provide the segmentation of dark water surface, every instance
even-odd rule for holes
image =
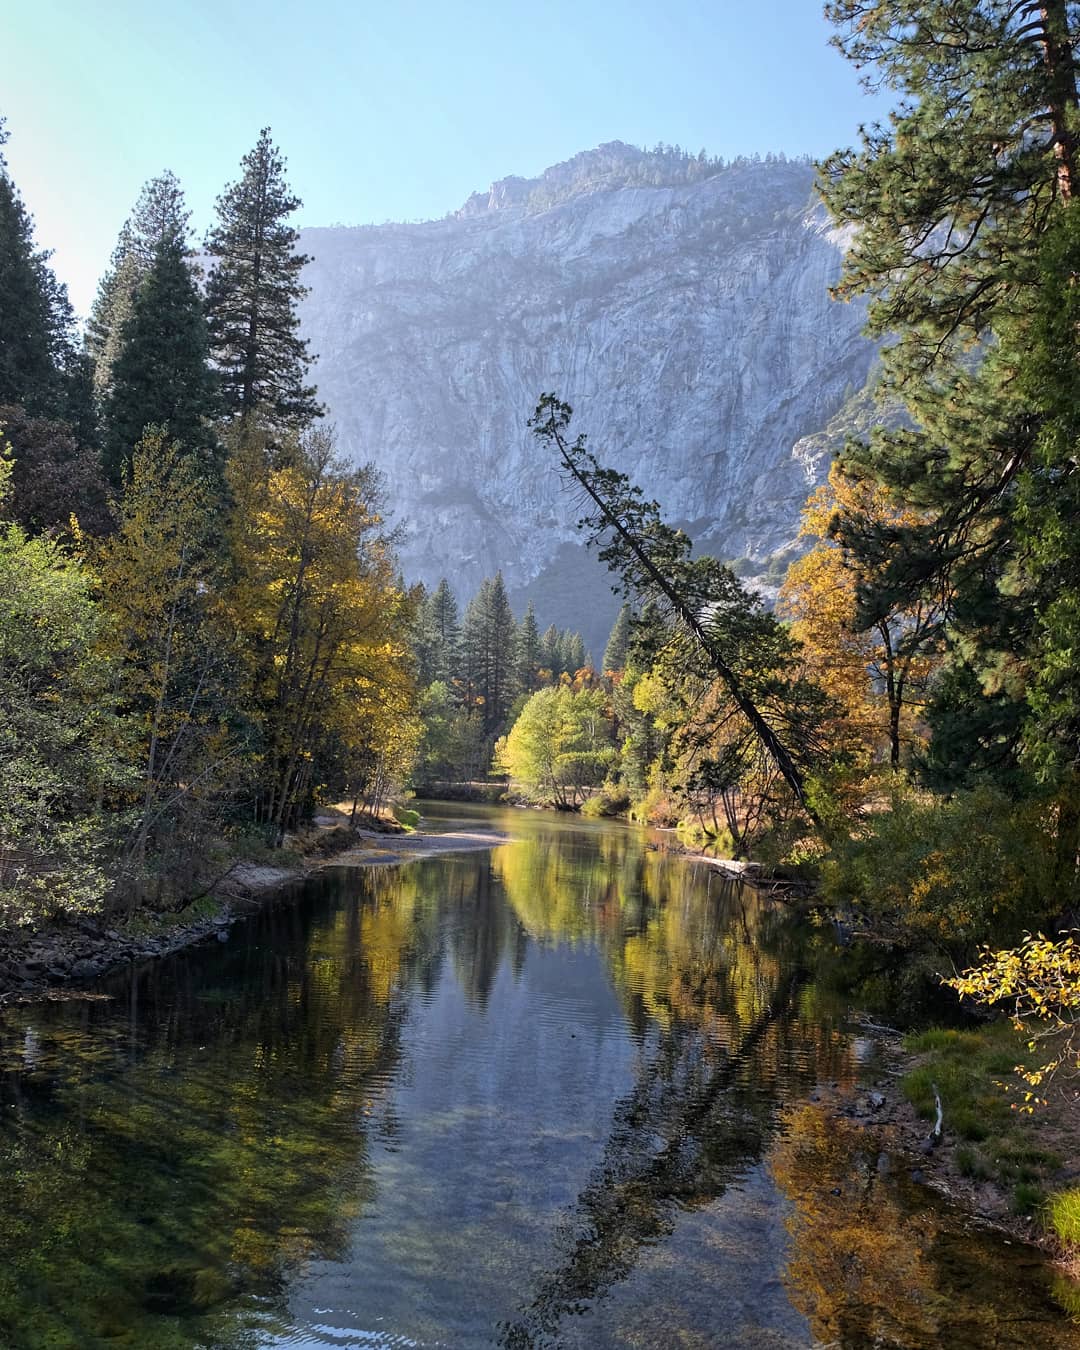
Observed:
[[[1024,1249],[973,1233],[869,1150],[858,1127],[831,1123],[809,1099],[818,1082],[848,1083],[872,1070],[874,1047],[814,980],[808,947],[827,939],[712,870],[651,851],[633,830],[518,812],[471,812],[516,836],[495,850],[322,875],[298,903],[277,905],[235,928],[227,940],[139,970],[103,988],[110,998],[6,1011],[0,1024],[0,1346],[64,1348],[419,1347],[1074,1347],[1080,1337],[1054,1297],[1052,1272]]]

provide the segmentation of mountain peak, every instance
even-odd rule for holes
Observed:
[[[574,196],[626,187],[667,187],[694,183],[731,169],[762,162],[758,156],[727,161],[719,157],[709,157],[703,149],[696,155],[662,143],[650,149],[633,146],[618,139],[576,154],[568,160],[549,167],[535,178],[511,176],[498,180],[485,192],[475,192],[456,213],[456,217],[469,217],[512,208],[523,208],[526,212],[543,211]],[[783,154],[766,157],[765,163],[791,163]]]

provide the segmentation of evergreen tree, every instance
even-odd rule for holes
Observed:
[[[564,646],[565,656],[565,670],[569,675],[574,675],[586,666],[586,655],[581,634],[577,632],[568,632],[565,636]]]
[[[110,261],[109,267],[100,281],[87,323],[84,340],[85,349],[92,366],[94,391],[100,397],[105,397],[111,388],[112,370],[118,354],[123,327],[130,318],[139,285],[144,276],[134,245],[130,222],[125,222]]]
[[[625,667],[630,643],[632,623],[630,605],[625,603],[621,607],[610,634],[603,656],[603,673],[613,673],[622,671]]]
[[[493,578],[486,579],[466,610],[462,635],[462,656],[463,676],[468,702],[478,705],[485,735],[493,735],[502,729],[518,689],[515,665],[515,623],[509,604],[501,572]]]
[[[217,203],[218,218],[205,243],[213,264],[206,289],[211,348],[220,375],[225,412],[242,420],[256,415],[272,431],[304,425],[321,415],[313,387],[305,384],[311,359],[305,342],[298,334],[297,304],[307,292],[299,278],[308,257],[295,251],[299,235],[286,220],[301,204],[284,179],[285,162],[264,128],[254,149],[243,158],[241,179],[227,188]]]
[[[918,528],[875,525],[857,516],[840,518],[836,538],[876,580],[860,594],[859,622],[868,628],[895,610],[921,603],[942,606],[955,674],[941,680],[928,714],[934,739],[927,762],[934,785],[947,789],[969,781],[973,762],[982,763],[997,779],[1016,782],[1034,621],[1030,559],[1018,513],[1037,468],[1040,414],[1020,376],[1046,282],[1040,266],[1044,237],[1075,193],[1077,96],[1073,49],[1080,36],[1076,8],[1062,1],[1013,5],[996,0],[904,0],[871,9],[855,0],[826,7],[839,29],[835,44],[869,76],[899,91],[903,100],[888,124],[865,131],[862,149],[839,152],[824,165],[823,192],[836,217],[857,227],[839,290],[844,295],[870,294],[870,332],[891,337],[883,355],[883,392],[899,397],[911,417],[907,428],[876,431],[866,444],[849,446],[846,464],[856,475],[870,473],[926,515]]]
[[[33,416],[60,417],[67,414],[70,397],[69,385],[76,362],[73,333],[73,315],[65,288],[57,281],[48,264],[49,253],[34,248],[33,221],[9,175],[2,148],[8,137],[0,118],[0,404],[21,404]]]
[[[113,367],[119,354],[124,327],[131,316],[139,288],[151,270],[160,246],[172,238],[178,238],[187,250],[190,216],[179,181],[170,170],[144,184],[131,215],[123,226],[108,269],[100,282],[86,327],[85,348],[92,365],[94,392],[102,399],[111,391]]]
[[[530,602],[516,633],[516,666],[519,689],[524,692],[531,692],[536,686],[536,674],[541,665],[541,641],[532,602]]]
[[[564,668],[562,664],[561,641],[561,633],[553,623],[544,632],[540,641],[540,662],[541,668],[548,670],[556,680]]]
[[[106,404],[107,428],[104,461],[108,476],[118,486],[133,449],[148,425],[164,428],[169,439],[180,444],[185,452],[210,460],[216,442],[209,423],[217,408],[213,380],[208,364],[208,342],[202,303],[189,266],[181,236],[172,233],[160,241],[150,271],[136,296],[131,316],[123,328],[121,346],[113,370],[113,388]]]
[[[461,637],[457,601],[446,579],[442,578],[435,590],[426,601],[428,623],[433,643],[433,656],[432,660],[433,678],[448,684],[457,676],[460,659],[460,647]]]

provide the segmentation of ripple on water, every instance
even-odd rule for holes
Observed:
[[[649,852],[632,829],[489,811],[481,816],[517,840],[492,851],[360,872],[337,871],[312,882],[302,904],[271,907],[217,943],[113,981],[109,1002],[12,1010],[0,1027],[0,1164],[9,1183],[0,1195],[0,1343],[12,1350],[86,1350],[121,1344],[164,1350],[321,1346],[432,1347],[810,1346],[1070,1346],[1076,1337],[1049,1297],[1045,1268],[1017,1250],[960,1233],[952,1218],[862,1157],[860,1141],[833,1128],[805,1102],[816,1081],[853,1082],[869,1050],[806,969],[798,926],[760,897],[682,862]],[[452,811],[470,829],[481,815]]]

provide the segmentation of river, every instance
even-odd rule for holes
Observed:
[[[711,868],[657,852],[636,829],[523,811],[429,806],[435,826],[491,824],[514,839],[491,850],[412,861],[398,867],[332,868],[215,941],[113,979],[87,998],[6,1010],[0,1023],[0,1344],[12,1350],[245,1350],[257,1347],[761,1347],[1066,1347],[1080,1345],[1080,1327],[1066,1320],[1050,1268],[1033,1252],[973,1230],[871,1147],[858,1124],[832,1121],[815,1099],[817,1086],[874,1081],[877,1048],[850,1010],[813,977],[815,950],[831,938]]]

